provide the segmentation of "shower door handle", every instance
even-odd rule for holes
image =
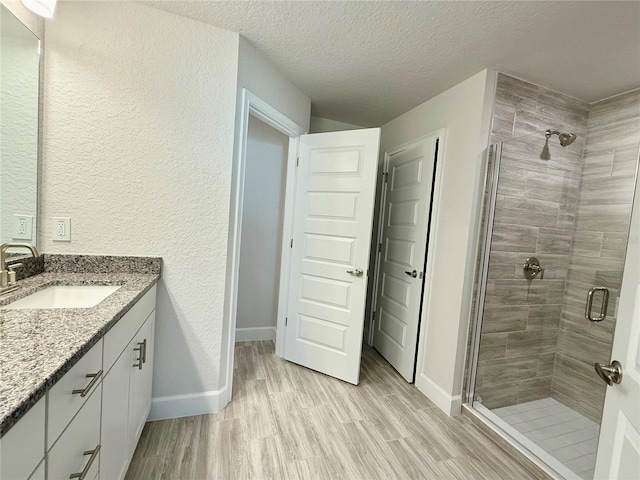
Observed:
[[[600,363],[594,363],[595,370],[602,380],[610,386],[614,384],[620,384],[623,376],[622,371],[622,366],[619,361],[614,360],[611,364],[608,365]]]
[[[587,295],[587,300],[585,312],[585,317],[588,321],[595,322],[600,322],[606,318],[606,313],[608,308],[609,294],[609,290],[604,287],[592,287],[589,291]],[[599,291],[603,292],[603,299],[600,314],[596,316],[592,316],[593,297],[595,292]]]

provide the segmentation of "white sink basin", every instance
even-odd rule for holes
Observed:
[[[1,309],[44,309],[67,308],[89,308],[96,305],[120,288],[120,286],[86,285],[78,286],[52,286],[36,292],[0,308]]]

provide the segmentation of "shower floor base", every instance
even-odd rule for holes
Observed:
[[[592,480],[595,463],[599,431],[599,425],[551,397],[515,405],[495,409],[491,411],[583,479]]]

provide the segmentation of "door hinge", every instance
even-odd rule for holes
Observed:
[[[291,238],[290,243],[290,248],[293,248],[293,238]]]
[[[387,183],[388,181],[388,172],[384,172],[383,174],[384,178],[384,183]]]
[[[296,167],[300,166],[299,165],[299,157],[297,157],[296,162]]]
[[[285,320],[285,327],[289,326],[288,325],[288,317],[286,317]]]
[[[382,250],[382,243],[381,241],[378,245],[378,252],[381,252]]]

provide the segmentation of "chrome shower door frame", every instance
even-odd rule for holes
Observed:
[[[482,247],[480,252],[481,258],[476,278],[477,282],[476,289],[477,294],[473,319],[471,347],[471,353],[469,358],[466,394],[465,402],[472,406],[475,399],[475,387],[479,356],[480,343],[488,278],[489,263],[494,220],[502,151],[502,142],[488,146],[486,155],[488,167],[486,178],[485,192],[489,192],[489,201],[481,215],[485,216],[487,212],[486,223],[481,231],[481,237]]]

